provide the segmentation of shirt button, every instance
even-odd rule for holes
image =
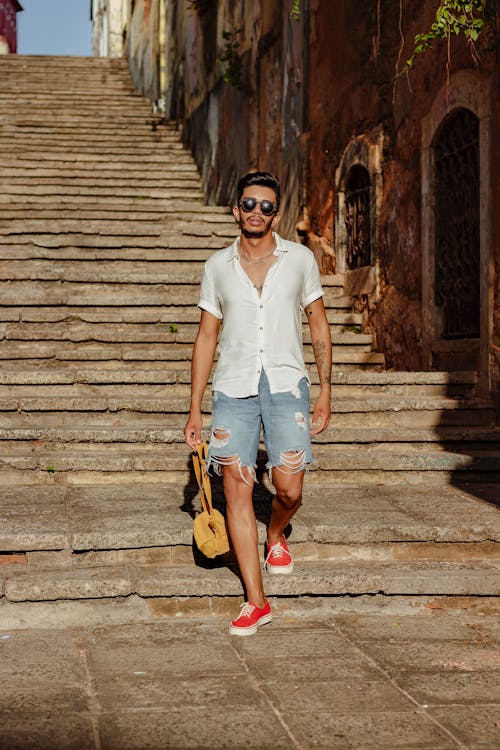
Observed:
[[[262,331],[263,329],[262,325],[259,329],[260,330]]]
[[[263,309],[263,305],[261,303],[260,308],[261,309]]]
[[[263,353],[264,350],[262,349],[260,349],[260,353]]]

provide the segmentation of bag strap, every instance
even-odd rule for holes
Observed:
[[[210,480],[206,468],[208,449],[206,441],[203,441],[197,445],[195,450],[192,455],[194,470],[200,492],[200,497],[202,508],[210,514],[212,510],[212,496]]]

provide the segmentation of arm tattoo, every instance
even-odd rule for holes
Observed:
[[[319,371],[323,365],[325,360],[326,350],[326,342],[319,340],[317,341],[313,341],[313,349],[316,362]]]
[[[321,385],[322,384],[331,384],[331,368],[327,360],[327,342],[320,340],[313,341],[313,349]]]

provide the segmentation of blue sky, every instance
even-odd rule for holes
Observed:
[[[18,54],[79,55],[92,55],[90,11],[90,0],[19,0],[24,10],[17,14],[18,40]]]

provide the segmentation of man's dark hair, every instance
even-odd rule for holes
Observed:
[[[267,187],[273,190],[276,196],[276,209],[279,209],[281,197],[281,191],[280,184],[277,178],[269,172],[255,171],[244,175],[239,181],[237,187],[237,202],[240,203],[244,190],[248,187],[255,185]]]

